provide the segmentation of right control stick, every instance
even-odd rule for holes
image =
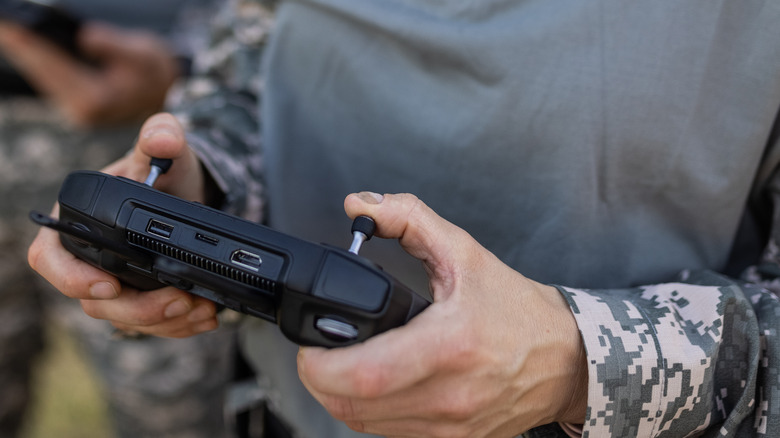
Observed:
[[[349,250],[349,252],[357,255],[363,243],[372,237],[376,229],[375,221],[371,218],[363,215],[364,216],[358,216],[353,222],[351,230],[353,235],[353,240]]]

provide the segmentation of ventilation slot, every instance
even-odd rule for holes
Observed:
[[[129,243],[145,248],[152,251],[183,262],[187,264],[251,286],[260,289],[275,293],[277,288],[277,283],[254,274],[248,273],[230,266],[220,263],[187,251],[176,248],[166,243],[148,237],[132,231],[127,231],[127,239]]]

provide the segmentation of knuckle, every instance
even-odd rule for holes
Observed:
[[[357,432],[362,433],[367,432],[366,428],[364,423],[360,422],[345,422],[346,425],[351,429]]]
[[[355,417],[355,412],[354,405],[351,399],[346,397],[329,397],[323,401],[323,405],[332,416],[338,420],[345,421],[353,420]]]
[[[473,412],[470,406],[465,402],[461,400],[459,401],[451,400],[448,406],[441,413],[442,417],[448,420],[453,421],[462,421],[466,420],[471,417]]]
[[[28,249],[27,258],[28,263],[33,269],[37,271],[39,266],[40,257],[44,252],[41,247],[40,241],[37,239],[32,242],[32,243]]]
[[[474,412],[472,406],[469,402],[464,400],[459,400],[461,401],[454,402],[450,405],[444,414],[444,417],[450,420],[455,421],[463,421],[467,420],[473,416]]]
[[[423,201],[417,196],[413,194],[407,193],[403,193],[401,197],[402,202],[406,205],[410,216],[416,212],[424,211],[426,207],[427,209],[427,204]]]
[[[59,290],[65,295],[69,297],[79,298],[87,295],[86,287],[83,284],[80,277],[73,275],[65,275],[60,278],[61,284],[60,282]]]
[[[467,325],[457,325],[448,332],[447,337],[440,345],[440,350],[437,357],[438,361],[437,365],[444,369],[453,370],[462,370],[471,368],[481,355],[480,348],[482,344],[479,340],[474,330]]]
[[[351,378],[351,385],[357,397],[365,399],[375,398],[383,394],[387,385],[387,380],[383,372],[379,368],[369,367],[361,367],[355,371]]]
[[[96,302],[92,300],[82,300],[80,301],[82,309],[86,315],[96,319],[104,319],[103,314],[100,307],[100,303]]]
[[[137,311],[129,314],[128,315],[129,322],[130,324],[142,327],[150,327],[160,323],[161,321],[160,317],[154,312],[143,312]]]
[[[456,423],[464,423],[471,419],[480,412],[481,404],[481,397],[469,388],[465,388],[456,391],[447,398],[448,401],[441,407],[440,415],[451,422]]]
[[[423,204],[425,203],[416,195],[411,193],[402,193],[400,195],[403,201],[408,203],[412,205]]]

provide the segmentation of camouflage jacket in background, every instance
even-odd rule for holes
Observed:
[[[780,436],[780,379],[778,375],[780,356],[780,304],[776,294],[780,292],[780,174],[757,183],[754,192],[776,202],[775,224],[762,264],[749,268],[741,281],[710,271],[684,272],[668,283],[614,290],[587,290],[558,287],[570,303],[587,349],[590,378],[587,415],[582,429],[585,437]],[[177,94],[176,113],[190,129],[190,142],[226,196],[223,209],[259,221],[263,213],[262,169],[258,99],[263,86],[258,72],[262,50],[272,16],[260,2],[234,0],[232,9],[219,17],[211,50],[195,62],[196,77]],[[566,436],[556,424],[527,432],[531,436]]]
[[[258,102],[262,86],[259,68],[262,50],[272,23],[271,8],[253,0],[226,0],[224,5],[212,22],[209,49],[200,53],[193,59],[192,76],[173,87],[169,94],[167,107],[185,127],[189,144],[200,156],[203,164],[225,196],[224,202],[220,207],[224,210],[257,222],[262,222],[264,204],[262,186],[259,109]]]

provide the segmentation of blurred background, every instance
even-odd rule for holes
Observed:
[[[36,54],[36,41],[15,38],[0,43],[0,199],[4,200],[0,215],[0,412],[0,438],[71,438],[176,437],[187,438],[228,436],[222,412],[224,392],[230,372],[234,334],[230,328],[179,342],[154,338],[135,340],[117,339],[110,324],[85,317],[77,301],[65,299],[29,268],[25,253],[38,228],[27,217],[31,210],[50,212],[62,180],[71,170],[99,169],[125,154],[131,148],[144,117],[160,109],[160,105],[113,117],[99,117],[112,109],[106,106],[96,116],[75,121],[67,105],[80,104],[78,94],[70,90],[69,102],[41,87],[34,74],[53,74],[45,79],[58,79],[54,66],[48,71],[46,65],[52,58],[43,55],[33,61],[42,69],[31,75],[19,61],[19,53]],[[46,1],[86,23],[107,23],[116,28],[152,35],[161,43],[136,71],[144,73],[152,67],[186,76],[191,55],[205,46],[208,26],[218,0],[135,0],[131,2],[96,0]],[[84,71],[99,81],[137,60],[107,58],[88,64]],[[165,90],[175,78],[159,77],[149,74],[133,85],[144,91],[160,89],[156,102],[164,101]],[[110,95],[109,103],[122,108],[121,94]],[[0,0],[0,10],[8,6],[28,0]],[[0,30],[7,26],[10,17],[0,18]],[[150,65],[161,60],[177,67]],[[128,99],[141,93],[124,93]]]
[[[47,438],[51,437],[70,438],[114,438],[108,407],[104,402],[103,391],[100,380],[95,378],[96,370],[81,357],[83,352],[73,336],[53,325],[46,325],[50,329],[46,335],[47,348],[34,367],[32,397],[28,412],[19,432],[19,438]]]

